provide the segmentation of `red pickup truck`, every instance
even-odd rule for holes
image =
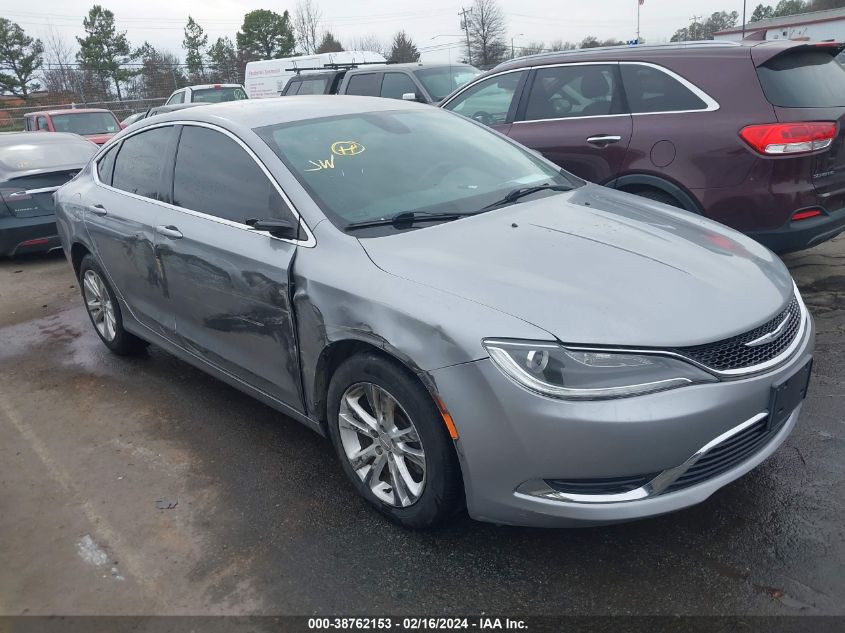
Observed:
[[[99,145],[103,144],[115,134],[121,130],[121,125],[113,113],[106,109],[65,109],[61,110],[42,111],[25,114],[25,130],[30,131],[61,132],[76,133]]]

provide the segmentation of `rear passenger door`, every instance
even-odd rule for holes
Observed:
[[[508,136],[541,153],[548,159],[574,174],[592,182],[603,183],[615,176],[623,164],[632,133],[632,119],[626,108],[618,64],[575,63],[533,69]]]
[[[365,73],[355,74],[350,77],[346,85],[345,94],[349,95],[372,96],[380,96],[382,80],[382,73],[376,72],[371,73]]]
[[[173,300],[178,343],[197,357],[301,411],[303,407],[300,394],[298,360],[290,298],[289,275],[299,240],[285,240],[252,230],[247,223],[250,219],[285,219],[297,224],[299,220],[273,179],[253,153],[230,133],[215,127],[185,124],[181,129],[170,190],[171,206],[158,222],[158,254],[163,270],[165,291]]]
[[[174,321],[161,285],[160,271],[155,256],[155,225],[163,209],[162,203],[165,165],[175,139],[174,126],[162,126],[148,129],[127,137],[103,154],[94,165],[96,183],[84,197],[88,205],[84,212],[85,225],[91,238],[95,252],[112,284],[137,320],[158,334],[168,337],[173,335]]]

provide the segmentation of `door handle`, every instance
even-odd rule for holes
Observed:
[[[622,137],[617,135],[596,135],[596,136],[587,137],[586,141],[591,144],[600,147],[605,147],[610,144],[616,143],[622,140]]]
[[[176,226],[169,225],[165,226],[161,225],[155,227],[156,232],[161,235],[168,237],[172,239],[181,239],[183,235]]]
[[[107,211],[102,204],[96,204],[88,206],[88,210],[92,213],[98,216],[103,216],[107,215]]]

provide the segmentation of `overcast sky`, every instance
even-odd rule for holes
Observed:
[[[323,27],[330,30],[346,45],[352,37],[374,34],[387,41],[398,29],[405,29],[412,37],[427,60],[443,60],[460,54],[460,37],[448,37],[461,34],[458,14],[462,1],[436,0],[318,0],[323,14]],[[210,43],[219,36],[234,36],[246,12],[260,8],[293,12],[295,2],[251,0],[100,0],[101,4],[114,12],[120,29],[126,30],[133,47],[147,40],[182,57],[182,31],[189,13],[207,31]],[[557,39],[578,42],[588,34],[604,39],[614,37],[624,40],[633,39],[636,31],[637,0],[498,0],[506,16],[509,38],[513,36],[516,47],[534,40],[547,42]],[[75,45],[74,36],[82,33],[82,18],[94,2],[90,0],[0,0],[0,15],[19,23],[27,32],[42,37],[51,27]],[[651,43],[665,42],[677,28],[687,25],[693,15],[707,15],[719,10],[742,10],[742,0],[645,0],[641,10],[641,36]],[[748,2],[749,14],[759,0]],[[462,0],[465,6],[470,6],[471,0]]]

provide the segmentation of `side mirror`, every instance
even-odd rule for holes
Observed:
[[[411,101],[417,101],[419,100],[417,94],[412,92],[408,92],[410,93],[403,93],[402,96],[402,100]]]
[[[289,220],[267,219],[261,219],[259,220],[247,220],[247,224],[254,230],[259,231],[265,231],[278,238],[287,239],[296,239],[298,236],[298,226]]]
[[[119,124],[120,128],[120,129],[124,129],[128,126],[124,123],[122,122]]]

